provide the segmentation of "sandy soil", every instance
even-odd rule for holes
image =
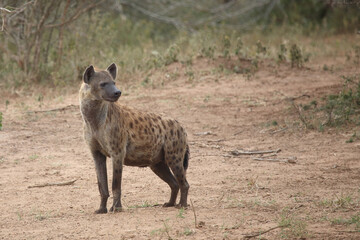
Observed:
[[[59,96],[45,95],[43,102],[38,100],[38,95],[1,97],[0,109],[3,114],[3,129],[0,133],[0,239],[239,239],[260,231],[272,230],[256,237],[266,239],[360,239],[360,233],[354,224],[343,222],[359,215],[360,185],[360,142],[346,143],[356,129],[351,128],[327,129],[323,132],[305,129],[288,99],[292,97],[299,97],[295,100],[299,105],[340,90],[343,80],[338,76],[356,72],[356,67],[346,63],[344,59],[333,59],[336,68],[332,71],[324,71],[321,64],[309,64],[305,69],[293,69],[286,64],[279,66],[270,62],[262,62],[256,75],[249,79],[242,75],[220,70],[218,62],[199,58],[190,69],[179,64],[170,65],[166,70],[154,72],[149,82],[141,84],[139,79],[129,79],[122,89],[121,78],[118,83],[124,94],[119,101],[126,105],[176,118],[186,127],[191,145],[191,154],[187,176],[190,186],[189,198],[193,205],[187,209],[163,208],[157,205],[167,201],[170,195],[170,188],[147,168],[125,167],[123,177],[123,212],[99,215],[93,214],[100,202],[93,162],[82,136],[82,121],[78,106],[78,97],[76,93]],[[281,150],[274,158],[281,159],[296,158],[296,163],[257,161],[252,159],[261,155],[248,155],[232,156],[230,151],[241,150]],[[73,185],[33,188],[28,187],[39,184],[67,182],[76,179]],[[108,172],[111,177],[111,160],[108,160]],[[64,111],[45,111],[65,107]],[[7,99],[11,104],[4,106]],[[311,97],[301,97],[305,94]]]

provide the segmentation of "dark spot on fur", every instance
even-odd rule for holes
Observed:
[[[142,123],[143,119],[142,117],[141,117],[139,117],[139,121],[141,121]]]
[[[168,123],[169,127],[172,127],[174,124],[175,123],[171,120],[169,120]]]
[[[162,128],[160,126],[159,131],[160,135],[162,132]],[[159,136],[158,135],[158,137],[159,137]]]
[[[146,134],[148,133],[146,127],[144,130],[145,135]]]
[[[134,133],[131,135],[133,139],[134,137],[135,139],[135,134]]]
[[[172,129],[171,129],[170,133],[172,137],[174,134],[174,133]]]
[[[138,124],[139,123],[137,119],[135,119],[135,124]]]
[[[133,124],[134,123],[130,122],[130,128],[133,129]]]
[[[154,127],[151,127],[152,132],[154,133],[155,131]]]
[[[176,166],[176,170],[179,171],[180,170],[179,166]]]
[[[178,128],[177,133],[177,134],[180,138],[180,132]]]
[[[167,135],[165,135],[165,140],[167,140]]]

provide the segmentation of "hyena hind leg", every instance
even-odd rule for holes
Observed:
[[[171,172],[169,168],[164,162],[160,162],[155,165],[151,166],[152,171],[170,186],[171,190],[171,194],[169,202],[168,202],[163,205],[164,207],[168,207],[175,206],[176,199],[179,191],[179,186],[175,178]]]
[[[178,184],[179,184],[181,196],[180,197],[179,207],[187,207],[187,199],[189,187],[190,187],[187,181],[186,176],[186,171],[184,167],[184,162],[180,160],[179,162],[180,157],[177,161],[173,161],[169,163],[169,165],[176,179]]]

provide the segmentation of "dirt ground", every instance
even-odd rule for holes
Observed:
[[[124,93],[119,102],[145,111],[149,111],[175,118],[185,126],[188,134],[191,154],[187,176],[190,185],[189,200],[191,206],[187,209],[163,208],[158,205],[168,201],[171,189],[147,168],[125,167],[123,177],[123,212],[99,215],[93,214],[100,202],[94,165],[82,134],[82,122],[76,89],[65,95],[60,95],[54,90],[44,95],[43,101],[36,93],[25,96],[21,93],[1,94],[0,109],[3,114],[3,129],[0,133],[0,239],[241,239],[247,236],[270,230],[255,237],[257,239],[360,239],[359,225],[360,175],[360,142],[346,143],[356,129],[352,128],[325,128],[324,132],[305,129],[288,98],[296,98],[296,104],[304,103],[341,90],[343,81],[339,76],[355,73],[357,68],[342,58],[335,58],[328,62],[309,63],[304,69],[293,69],[288,64],[277,65],[269,61],[261,62],[257,73],[249,79],[245,75],[219,70],[217,61],[202,59],[195,60],[191,74],[179,63],[173,64],[164,70],[154,72],[149,81],[143,82],[133,79],[122,86],[122,78],[117,84]],[[254,157],[265,157],[272,154],[234,156],[231,151],[277,150],[282,150],[270,158],[295,161],[297,163],[256,161]],[[72,185],[28,188],[38,184],[66,182],[76,180]],[[323,63],[336,66],[331,72],[323,70]],[[111,180],[111,160],[108,159],[108,173]]]

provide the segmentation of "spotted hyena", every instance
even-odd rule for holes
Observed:
[[[106,163],[106,158],[111,156],[113,165],[113,177],[112,181],[113,203],[110,211],[118,211],[122,209],[121,198],[121,186],[123,165],[143,167],[150,167],[152,171],[169,185],[171,189],[170,200],[164,204],[165,207],[174,206],[180,188],[181,195],[179,205],[186,208],[189,185],[186,179],[186,174],[189,158],[189,147],[187,141],[187,134],[178,121],[151,113],[147,113],[114,103],[119,99],[121,92],[115,85],[117,69],[116,64],[111,64],[106,70],[95,71],[93,66],[89,66],[84,72],[82,85],[79,92],[81,112],[84,124],[84,138],[90,149],[95,163],[98,185],[101,197],[100,207],[95,213],[107,213],[106,205],[109,196]]]

